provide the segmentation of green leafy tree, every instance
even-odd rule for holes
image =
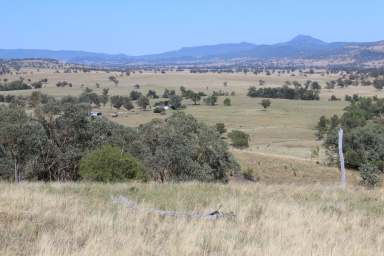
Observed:
[[[175,90],[169,90],[166,88],[163,93],[162,97],[165,98],[169,98],[171,96],[177,95],[176,94]]]
[[[108,80],[109,78],[109,81],[113,82],[115,86],[117,86],[119,82],[119,80],[114,76],[109,76]]]
[[[376,97],[370,98],[359,97],[352,101],[348,107],[346,107],[344,112],[340,119],[336,114],[330,119],[329,124],[325,138],[324,143],[331,161],[337,160],[338,137],[338,128],[342,127],[344,131],[344,153],[345,163],[348,168],[359,169],[364,165],[372,165],[379,169],[382,173],[384,170],[384,128],[382,120],[382,116],[384,113],[384,100]]]
[[[204,101],[206,104],[207,105],[211,106],[215,106],[217,102],[217,96],[213,95],[209,96],[204,99]]]
[[[114,108],[119,109],[123,106],[123,107],[129,111],[130,110],[134,108],[134,107],[129,97],[119,96],[112,96],[111,99],[111,103]]]
[[[147,106],[151,105],[150,104],[150,102],[148,98],[142,95],[141,95],[137,102],[137,105],[143,109],[144,110],[146,110]]]
[[[215,129],[207,126],[199,122],[193,117],[182,112],[177,112],[165,120],[156,119],[146,124],[139,127],[140,147],[136,152],[140,157],[152,171],[151,175],[155,180],[164,181],[174,180],[178,181],[187,180],[214,181],[217,180],[226,180],[228,174],[239,171],[239,166],[229,152],[227,146]]]
[[[134,110],[134,106],[132,102],[131,102],[129,98],[126,98],[123,102],[123,107],[128,111],[132,110],[133,108]]]
[[[113,96],[110,98],[111,104],[114,108],[119,109],[122,107],[123,103],[122,99],[121,101],[121,96]]]
[[[327,133],[329,124],[329,120],[324,116],[321,116],[316,128],[317,130],[317,131],[316,135],[318,139],[323,139],[325,134]]]
[[[260,104],[261,104],[261,105],[264,109],[265,110],[269,107],[271,106],[271,101],[268,99],[263,99]]]
[[[109,88],[103,88],[102,91],[102,95],[100,97],[100,101],[103,105],[105,108],[105,106],[108,102],[109,98]]]
[[[156,92],[157,91],[151,90],[149,90],[146,96],[149,98],[158,99],[159,97]]]
[[[5,156],[9,158],[13,165],[13,174],[15,182],[18,182],[24,178],[25,164],[39,152],[39,148],[45,144],[45,136],[43,128],[40,124],[32,120],[28,117],[23,109],[17,108],[0,107],[0,148],[2,148]]]
[[[130,92],[130,99],[133,101],[135,101],[139,99],[142,95],[142,93],[138,91],[133,90],[133,91]]]
[[[382,90],[384,87],[384,79],[377,79],[375,80],[374,81],[373,86],[378,90]]]
[[[231,99],[229,98],[225,98],[223,102],[224,106],[231,106]]]
[[[173,95],[169,97],[169,105],[171,105],[174,109],[178,109],[182,107],[182,97],[181,97],[177,95]]]
[[[201,100],[201,96],[200,93],[191,92],[188,97],[192,100],[194,105],[197,105],[200,100]]]

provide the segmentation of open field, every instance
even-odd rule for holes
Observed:
[[[320,167],[316,162],[325,162],[324,152],[320,149],[320,156],[313,157],[312,151],[321,146],[321,142],[316,140],[314,129],[321,115],[329,117],[335,114],[341,114],[344,107],[348,105],[344,100],[333,102],[328,101],[331,95],[344,99],[345,95],[359,94],[369,96],[382,94],[372,87],[353,86],[331,90],[322,89],[320,101],[304,101],[273,99],[272,105],[267,111],[263,111],[260,105],[261,99],[246,97],[249,86],[258,86],[258,80],[266,80],[266,86],[281,86],[286,81],[295,81],[304,82],[308,79],[319,82],[323,87],[327,81],[338,79],[338,75],[323,75],[319,73],[306,75],[296,72],[294,77],[290,74],[273,74],[269,76],[262,74],[257,75],[250,73],[218,74],[214,73],[200,74],[192,74],[188,72],[168,72],[164,74],[151,72],[133,73],[129,76],[120,76],[120,73],[93,72],[87,73],[56,73],[52,70],[43,70],[27,70],[20,76],[33,81],[48,78],[48,84],[40,91],[54,96],[78,95],[82,92],[84,87],[89,87],[99,94],[103,88],[110,88],[110,95],[129,95],[136,84],[140,84],[140,91],[146,94],[149,89],[157,90],[157,94],[161,96],[165,88],[172,89],[179,91],[180,86],[197,91],[202,91],[209,95],[213,90],[221,90],[227,92],[235,91],[235,96],[230,96],[233,105],[229,107],[223,107],[224,97],[219,97],[217,106],[195,105],[185,100],[187,107],[184,111],[209,124],[224,123],[228,130],[235,129],[244,131],[251,135],[250,147],[245,151],[235,152],[239,159],[248,159],[253,152],[253,161],[241,161],[244,168],[250,167],[254,169],[259,169],[257,158],[261,156],[268,156],[274,158],[274,167],[280,171],[288,169],[284,161],[288,157],[292,161],[307,161],[305,171],[309,172]],[[152,112],[135,109],[129,112],[121,109],[117,118],[112,118],[115,122],[129,126],[136,126],[147,122],[155,118],[164,118],[171,115],[173,111],[168,111],[166,115],[160,115]],[[100,109],[108,119],[115,110],[108,105]],[[57,88],[55,84],[59,81],[67,81],[73,84],[73,87]],[[119,82],[117,87],[107,78],[112,75],[116,75]],[[18,79],[20,75],[3,75],[0,78],[12,80]],[[30,94],[32,91],[11,91],[2,94]],[[100,88],[96,88],[96,83],[100,84]],[[338,171],[333,169],[334,174]],[[227,86],[223,86],[226,81]]]
[[[0,254],[5,256],[24,255],[74,255],[101,255],[247,255],[346,255],[357,256],[382,255],[384,242],[383,190],[366,190],[360,187],[349,187],[346,191],[342,191],[333,186],[268,185],[261,183],[220,185],[192,183],[180,184],[145,184],[133,183],[109,185],[91,184],[42,184],[32,183],[16,185],[1,183],[0,188]],[[234,212],[235,218],[212,221],[157,216],[142,209],[152,207],[169,210],[205,212],[217,209],[218,203],[222,205],[221,212]],[[140,210],[132,210],[123,205],[113,204],[110,197],[114,195],[122,195],[139,203]]]

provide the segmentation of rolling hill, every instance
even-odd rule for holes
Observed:
[[[195,63],[210,63],[220,61],[230,61],[234,60],[260,62],[272,61],[301,62],[307,63],[340,64],[344,63],[353,64],[371,64],[384,65],[384,41],[359,43],[351,42],[334,42],[330,43],[305,35],[300,35],[287,42],[268,45],[258,45],[244,42],[240,43],[211,45],[205,46],[189,47],[185,47],[178,50],[157,54],[138,56],[130,56],[123,54],[116,55],[81,51],[65,51],[14,49],[8,50],[0,49],[0,59],[9,59],[42,58],[56,59],[68,63],[101,65],[157,64],[157,63],[166,64]]]

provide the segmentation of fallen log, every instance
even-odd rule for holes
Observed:
[[[230,212],[231,213],[226,213],[222,212],[218,209],[207,213],[186,212],[170,211],[162,210],[154,208],[140,208],[136,202],[130,200],[126,197],[119,195],[121,196],[112,196],[112,203],[117,204],[123,205],[133,210],[140,210],[148,213],[152,213],[164,217],[173,217],[180,218],[195,219],[214,220],[223,219],[221,218],[233,219],[236,217],[234,213]]]

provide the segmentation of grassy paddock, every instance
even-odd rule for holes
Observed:
[[[256,75],[252,73],[218,74],[213,73],[199,74],[191,74],[187,72],[168,72],[164,74],[151,72],[133,73],[129,76],[121,76],[117,73],[95,72],[81,73],[56,73],[52,70],[29,70],[21,75],[8,75],[0,76],[0,79],[16,80],[21,76],[34,82],[44,78],[48,78],[48,84],[40,92],[59,97],[67,95],[78,95],[83,91],[82,84],[101,94],[102,88],[110,88],[110,95],[129,95],[130,91],[134,89],[134,85],[139,84],[141,92],[145,93],[150,89],[155,90],[161,96],[165,88],[179,90],[180,86],[209,94],[214,90],[220,90],[230,92],[234,91],[236,95],[231,97],[232,107],[223,106],[224,97],[219,97],[218,105],[214,107],[201,105],[193,107],[191,102],[186,101],[187,107],[186,112],[190,113],[199,119],[210,124],[221,122],[225,123],[228,129],[239,129],[248,132],[251,136],[251,151],[292,156],[309,159],[313,149],[319,145],[314,136],[314,128],[321,114],[328,116],[341,113],[347,103],[343,101],[337,102],[329,102],[328,100],[332,94],[343,99],[346,94],[351,95],[355,93],[362,95],[383,95],[372,87],[352,86],[342,89],[338,88],[333,90],[322,89],[321,101],[301,101],[272,99],[272,105],[267,111],[263,111],[260,105],[261,99],[251,98],[246,96],[247,91],[250,86],[259,86],[259,80],[264,80],[267,87],[282,86],[285,81],[296,81],[304,82],[309,79],[317,81],[323,86],[330,80],[335,80],[340,76],[314,74],[305,76],[297,72],[294,77],[290,74],[273,74],[269,76],[262,74]],[[148,111],[144,112],[138,109],[128,112],[122,109],[119,117],[112,120],[125,125],[134,126],[147,122],[154,118],[163,118],[165,117]],[[73,88],[56,88],[57,81],[67,81],[73,84]],[[108,107],[100,109],[108,118],[116,110]],[[31,90],[5,92],[1,94],[20,94],[29,95]],[[112,75],[116,75],[119,82],[117,87],[107,78]],[[100,88],[96,88],[96,83],[100,84]]]
[[[181,184],[132,183],[112,185],[90,184],[49,184],[27,183],[19,185],[0,183],[0,255],[8,256],[19,255],[104,255],[309,255],[381,255],[384,250],[383,219],[384,211],[383,190],[368,190],[352,186],[344,192],[333,186],[315,185],[307,186],[252,184],[231,184],[227,185],[191,183]],[[222,204],[222,211],[233,211],[237,216],[235,220],[224,220],[212,221],[177,219],[170,217],[161,217],[140,211],[132,211],[123,206],[111,204],[110,195],[123,195],[137,201],[141,207],[155,207],[163,209],[185,211],[205,211],[216,209],[218,204]]]
[[[210,125],[223,122],[228,130],[237,129],[250,134],[250,148],[235,153],[243,166],[258,169],[262,166],[275,173],[294,173],[286,170],[295,169],[287,167],[286,158],[291,159],[289,165],[301,166],[302,160],[313,161],[304,166],[304,170],[296,168],[311,176],[310,172],[314,172],[327,169],[315,164],[317,162],[325,162],[324,149],[320,150],[320,156],[313,158],[312,152],[321,146],[321,142],[315,139],[315,127],[321,115],[329,117],[335,114],[341,114],[344,108],[348,104],[344,101],[328,102],[329,97],[333,94],[343,99],[346,94],[351,95],[355,93],[368,96],[378,95],[383,97],[383,92],[379,92],[372,87],[352,86],[347,88],[330,90],[322,89],[320,101],[305,101],[272,99],[272,106],[264,112],[260,104],[261,98],[250,98],[246,96],[247,91],[250,86],[259,86],[258,80],[262,80],[266,82],[265,86],[281,86],[286,81],[298,81],[303,82],[309,79],[317,81],[323,86],[329,81],[338,79],[338,75],[326,75],[314,74],[305,76],[299,73],[294,76],[287,74],[273,74],[269,76],[262,74],[256,75],[251,73],[221,74],[208,73],[204,74],[191,74],[187,72],[169,72],[165,74],[149,72],[131,74],[130,76],[120,76],[116,73],[95,72],[87,73],[56,73],[52,70],[41,69],[40,71],[34,70],[22,75],[25,79],[36,81],[48,77],[48,84],[40,91],[54,96],[78,95],[83,91],[81,84],[101,93],[103,88],[110,88],[110,95],[123,95],[128,96],[135,84],[140,84],[140,92],[146,93],[150,89],[154,90],[161,96],[165,88],[172,89],[179,91],[180,86],[210,94],[213,90],[234,91],[236,95],[230,96],[233,106],[227,107],[222,104],[225,97],[219,97],[218,106],[207,106],[203,104],[195,106],[189,101],[183,101],[188,106],[184,111],[191,114],[200,120]],[[154,118],[164,118],[171,115],[173,111],[168,111],[166,115],[155,114],[151,111],[143,111],[137,108],[128,112],[121,108],[118,118],[112,118],[111,114],[117,110],[107,106],[100,109],[106,117],[118,123],[129,126],[135,126],[148,122]],[[59,81],[67,81],[73,84],[72,88],[57,88],[55,84]],[[4,94],[17,94],[30,95],[31,89],[22,91],[0,92]],[[21,75],[4,75],[0,79],[17,80]],[[112,75],[116,75],[119,81],[118,87],[107,79]],[[265,175],[261,174],[260,177],[266,181],[274,175]],[[331,176],[324,175],[324,180],[327,184]],[[314,174],[316,182],[323,175]],[[96,88],[96,83],[100,84],[100,88]],[[334,167],[333,174],[338,171]],[[290,180],[290,176],[282,175]],[[297,176],[293,176],[293,180],[297,180]],[[225,87],[223,82],[227,82]]]

